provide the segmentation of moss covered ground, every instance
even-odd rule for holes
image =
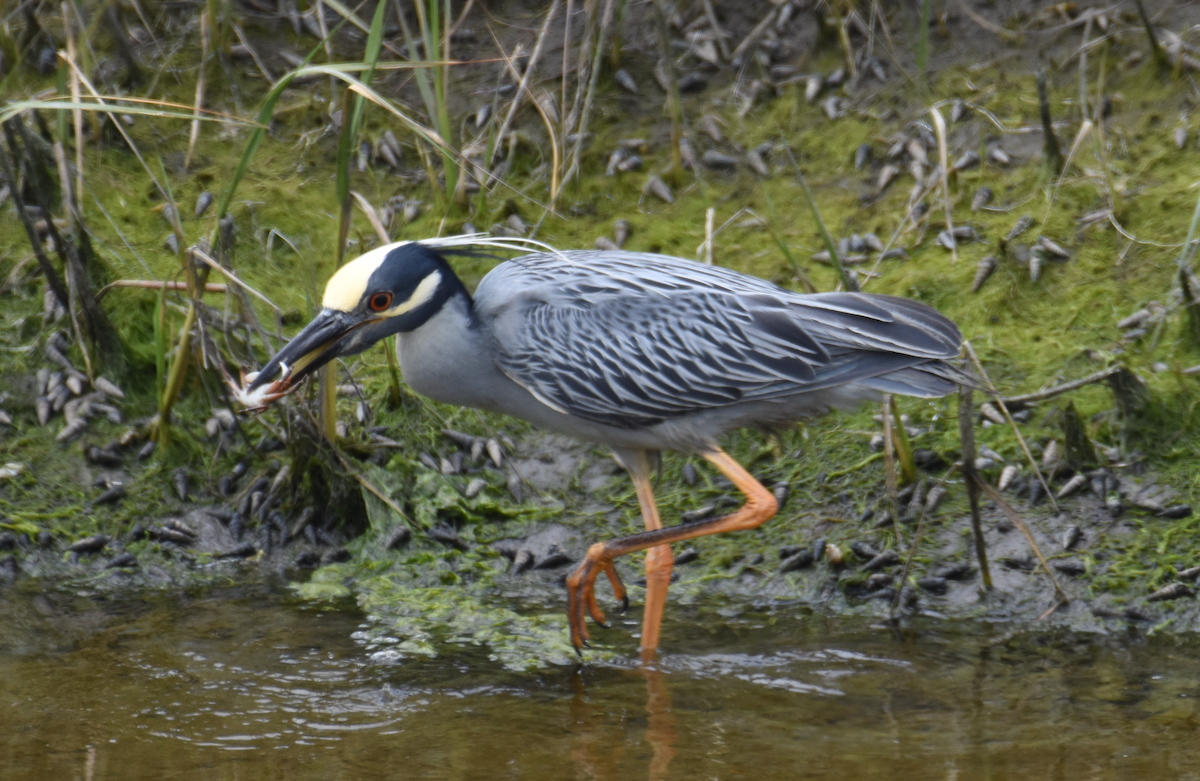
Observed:
[[[714,262],[797,288],[803,274],[821,291],[838,287],[834,270],[811,259],[823,246],[785,150],[790,149],[834,238],[872,232],[887,242],[904,220],[913,179],[904,171],[882,194],[875,186],[889,146],[930,126],[930,104],[949,117],[953,100],[967,101],[966,117],[948,128],[949,159],[977,150],[985,164],[952,175],[948,190],[954,223],[972,226],[980,239],[959,243],[956,259],[934,240],[944,223],[941,191],[926,199],[931,215],[926,227],[897,235],[906,259],[880,261],[865,288],[927,301],[956,321],[1004,395],[1029,392],[1121,363],[1145,381],[1150,401],[1139,414],[1121,415],[1104,383],[1037,405],[1022,432],[1036,454],[1063,435],[1061,409],[1070,400],[1095,442],[1113,451],[1129,493],[1147,481],[1171,488],[1176,504],[1200,501],[1198,385],[1181,370],[1200,363],[1200,348],[1187,338],[1177,300],[1175,263],[1192,217],[1200,155],[1190,120],[1197,98],[1187,74],[1159,74],[1131,28],[1090,53],[1088,100],[1110,102],[1112,112],[1082,143],[1061,180],[1044,168],[1034,75],[1024,63],[1046,47],[1045,40],[1012,40],[988,63],[958,55],[931,74],[927,94],[901,76],[825,93],[842,98],[844,117],[829,119],[820,101],[805,102],[805,81],[787,84],[743,113],[730,73],[713,78],[707,91],[684,98],[694,144],[733,153],[771,144],[769,178],[748,170],[667,172],[675,203],[642,194],[648,174],[668,165],[670,126],[659,97],[629,96],[607,83],[598,101],[582,175],[541,223],[536,237],[562,248],[589,247],[621,217],[633,225],[626,248],[697,258],[709,207],[715,211]],[[299,588],[313,598],[356,597],[399,653],[433,653],[440,639],[485,643],[512,665],[569,658],[557,580],[566,569],[509,576],[509,560],[487,545],[562,523],[567,554],[577,558],[588,542],[640,528],[631,485],[610,471],[600,450],[571,449],[570,469],[515,501],[504,469],[445,477],[423,464],[420,455],[449,456],[457,447],[438,432],[448,427],[488,438],[503,430],[516,441],[513,463],[536,463],[546,440],[521,422],[437,405],[405,393],[398,405],[389,399],[388,361],[376,348],[344,368],[365,389],[371,419],[359,425],[352,397],[339,402],[351,443],[367,443],[367,426],[382,426],[401,448],[360,468],[422,525],[452,524],[469,547],[461,552],[418,536],[399,553],[384,546],[400,519],[367,494],[367,532],[348,538],[353,560],[320,568]],[[297,452],[255,453],[266,431],[253,420],[218,453],[203,431],[212,408],[225,405],[214,377],[191,374],[177,410],[173,444],[145,462],[126,461],[127,497],[113,506],[96,506],[94,481],[104,470],[83,460],[85,449],[118,436],[129,426],[98,423],[79,441],[56,443],[59,425],[37,426],[32,378],[54,325],[42,325],[42,284],[29,261],[29,245],[9,203],[0,210],[0,405],[15,421],[0,430],[0,461],[24,465],[23,473],[0,484],[0,526],[25,534],[49,531],[60,545],[100,531],[120,539],[132,527],[181,511],[169,478],[184,465],[202,502],[220,502],[214,488],[239,460],[261,474],[271,458],[302,458]],[[844,548],[855,539],[897,548],[894,531],[862,516],[885,511],[884,464],[870,444],[879,427],[867,410],[817,420],[775,439],[747,431],[732,436],[727,448],[767,484],[787,483],[791,494],[779,519],[757,532],[699,541],[697,562],[680,568],[674,598],[695,606],[695,622],[720,619],[704,611],[804,603],[817,609],[887,611],[884,602],[856,598],[866,575],[841,575],[825,566],[778,575],[778,548],[826,539]],[[278,305],[282,329],[292,333],[312,315],[335,262],[337,215],[327,82],[289,91],[230,208],[239,234],[234,266],[245,281]],[[1077,604],[1134,604],[1199,561],[1197,517],[1169,520],[1132,508],[1112,519],[1095,499],[1073,498],[1057,518],[1045,504],[1021,507],[1050,555],[1067,556],[1053,538],[1068,525],[1082,526],[1087,573],[1071,586]],[[99,279],[181,279],[157,192],[130,150],[112,141],[84,149],[84,210],[100,260]],[[424,177],[412,138],[397,130],[407,156],[402,172],[378,165],[354,173],[351,187],[377,206],[396,194],[425,203],[420,217],[392,233],[397,240],[452,233],[469,220],[483,229],[515,212],[537,224],[547,192],[546,158],[531,111],[518,123],[528,138],[511,160],[513,191],[498,190],[467,209],[444,209]],[[188,242],[212,231],[216,215],[191,218],[191,206],[202,191],[219,191],[241,157],[246,130],[205,124],[192,167],[182,168],[189,137],[185,123],[136,117],[128,131],[181,205]],[[125,367],[112,373],[129,397],[122,407],[128,422],[151,417],[162,380],[156,365],[154,292],[116,289],[103,302],[124,341]],[[971,560],[962,479],[948,478],[949,496],[927,522],[914,578],[948,562]],[[926,607],[966,615],[1037,615],[1050,603],[1038,574],[998,578],[999,596],[979,597],[977,581],[959,587],[958,597]],[[693,458],[667,454],[657,490],[665,518],[727,499],[729,491]],[[1033,281],[1026,265],[1006,257],[978,294],[971,290],[978,260],[1000,253],[1000,241],[1023,214],[1035,219],[1023,242],[1045,235],[1070,251]],[[960,454],[954,401],[900,400],[918,447],[938,454],[935,481]],[[1062,34],[1050,63],[1050,102],[1065,151],[1080,125],[1078,74],[1067,54],[1079,40]],[[210,71],[212,107],[247,117],[266,84],[238,64]],[[154,97],[190,102],[196,71],[184,48],[166,60]],[[647,139],[643,170],[605,177],[607,152],[628,137]],[[1125,340],[1116,323],[1153,300],[1168,306],[1166,318],[1139,340]],[[1005,426],[979,429],[978,441],[1020,466],[1019,443]],[[829,73],[845,63],[835,45],[803,55],[802,70]],[[10,96],[29,96],[55,83],[24,69],[5,82]],[[375,245],[372,230],[357,214],[348,255]],[[470,287],[495,261],[465,258],[455,264]],[[718,145],[697,128],[704,113],[720,118],[726,140]],[[1164,620],[1195,627],[1194,608],[1169,607]],[[390,127],[382,112],[368,112],[366,134],[373,138]],[[167,297],[166,331],[181,327],[180,299]],[[972,197],[985,184],[996,194],[987,208],[971,212]],[[991,163],[986,152],[999,144],[1013,158],[1010,166]],[[478,474],[489,486],[468,500],[460,490]],[[129,543],[138,556],[154,556],[166,543]],[[994,528],[1001,515],[988,508],[989,540],[1013,540]],[[1084,225],[1081,217],[1110,207],[1114,219]],[[1177,150],[1172,133],[1180,124],[1189,130],[1186,149]],[[873,155],[862,171],[853,164],[862,143]],[[681,475],[689,462],[701,473],[694,488]],[[305,505],[303,479],[289,513]],[[623,569],[635,582],[636,555]]]

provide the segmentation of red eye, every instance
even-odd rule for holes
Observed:
[[[379,312],[386,310],[390,307],[393,300],[393,295],[389,292],[380,292],[371,296],[368,303],[369,307],[372,311]]]

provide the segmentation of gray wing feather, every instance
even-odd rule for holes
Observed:
[[[958,353],[961,336],[953,323],[928,306],[908,299],[866,294],[800,295],[736,272],[664,256],[635,253],[571,252],[525,256],[500,265],[482,281],[474,297],[477,310],[491,327],[499,368],[545,403],[564,412],[611,425],[634,427],[744,401],[772,400],[856,382],[909,395],[941,396],[954,387],[941,368]]]

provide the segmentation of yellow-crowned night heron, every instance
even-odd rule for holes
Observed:
[[[657,648],[661,618],[673,563],[669,544],[711,534],[757,527],[777,512],[776,498],[716,444],[723,433],[742,427],[776,428],[880,396],[881,391],[920,397],[943,397],[955,388],[956,369],[949,363],[959,352],[961,335],[954,323],[926,304],[892,296],[855,293],[797,294],[741,273],[666,256],[622,251],[540,251],[502,263],[485,276],[472,297],[445,258],[467,241],[435,240],[395,244],[375,249],[341,268],[328,282],[321,313],[253,378],[242,399],[251,405],[271,401],[331,359],[360,352],[388,335],[398,334],[398,357],[405,381],[418,393],[442,402],[505,413],[564,434],[609,446],[633,479],[647,531],[593,545],[568,581],[570,637],[577,650],[587,641],[585,610],[600,624],[605,620],[593,594],[596,577],[605,572],[618,598],[628,604],[613,558],[646,548],[647,587],[642,646],[647,655]],[[746,504],[732,515],[683,525],[662,526],[649,479],[660,450],[698,453],[746,495]]]

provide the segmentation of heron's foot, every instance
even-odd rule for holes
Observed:
[[[590,636],[587,630],[585,611],[600,626],[607,627],[605,615],[598,605],[595,595],[595,581],[601,572],[607,575],[616,597],[622,604],[621,613],[628,608],[629,602],[625,588],[615,568],[612,555],[605,544],[594,544],[588,551],[583,561],[567,579],[568,595],[568,615],[571,642],[578,653],[587,644]]]

